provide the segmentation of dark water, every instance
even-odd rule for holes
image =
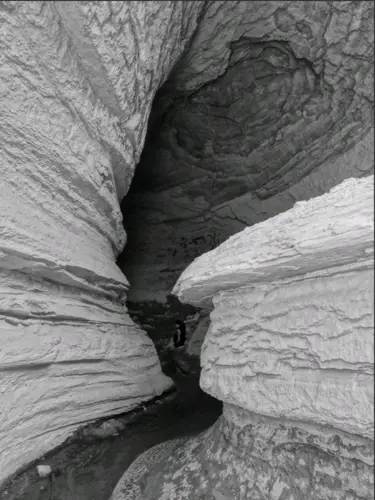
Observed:
[[[221,413],[221,403],[202,392],[199,387],[197,370],[194,374],[184,377],[174,374],[177,390],[155,402],[145,405],[144,409],[134,411],[106,422],[108,428],[114,427],[122,429],[106,437],[97,437],[96,425],[80,432],[60,447],[46,455],[43,460],[38,461],[12,480],[0,493],[0,500],[108,500],[116,484],[125,470],[139,454],[156,444],[176,437],[196,434],[212,425]],[[36,464],[49,464],[53,472],[49,478],[40,478],[36,471]]]

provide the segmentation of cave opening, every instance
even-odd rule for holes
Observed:
[[[190,242],[190,233],[177,239],[166,236],[157,239],[162,249],[162,255],[153,249],[155,235],[147,230],[151,221],[147,199],[176,184],[176,179],[164,172],[154,172],[152,157],[159,148],[158,143],[160,139],[159,131],[168,123],[168,112],[177,95],[175,90],[168,80],[156,93],[151,110],[144,147],[128,192],[121,202],[121,209],[123,216],[123,225],[127,235],[127,243],[117,260],[118,265],[129,281],[130,287],[127,299],[127,309],[130,316],[148,335],[154,344],[162,364],[167,364],[165,347],[172,344],[176,328],[176,321],[183,321],[187,329],[187,342],[197,328],[203,337],[208,326],[208,312],[202,310],[188,304],[183,304],[170,293],[178,276],[182,272],[186,262],[190,262],[202,253],[199,249],[199,241],[203,236],[194,237]],[[199,355],[202,337],[190,348],[199,370]],[[164,222],[172,227],[177,218],[174,212],[166,207]],[[149,289],[146,277],[141,277],[143,264],[145,273],[149,273],[154,287]],[[142,262],[136,258],[139,252],[148,256]],[[183,253],[189,254],[189,260],[180,257]],[[218,242],[212,240],[209,250]],[[202,324],[204,331],[202,335]]]
[[[154,98],[144,147],[129,190],[121,205],[124,227],[127,233],[127,245],[117,261],[130,283],[128,302],[129,313],[147,332],[158,348],[170,340],[176,319],[187,320],[193,332],[206,317],[206,313],[180,303],[169,294],[181,273],[195,258],[217,246],[235,233],[289,209],[297,202],[319,195],[347,177],[367,175],[366,170],[355,170],[352,164],[336,160],[368,134],[371,123],[371,106],[363,101],[361,121],[351,119],[358,106],[358,99],[350,85],[334,86],[327,77],[327,69],[320,59],[311,60],[286,39],[267,40],[242,36],[228,44],[229,54],[225,68],[213,78],[209,77],[190,88],[181,83],[179,75],[184,72],[185,59],[181,58]]]

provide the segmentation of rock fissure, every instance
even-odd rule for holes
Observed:
[[[169,390],[174,382],[165,374],[174,369],[176,380],[201,359],[201,389],[224,403],[224,412],[214,426],[189,439],[164,433],[173,440],[140,456],[113,494],[113,499],[162,500],[184,499],[355,500],[369,497],[373,480],[366,457],[372,457],[373,361],[372,353],[373,199],[369,186],[373,179],[373,6],[371,2],[155,1],[147,2],[3,2],[0,7],[0,177],[0,482],[62,443],[83,424],[129,412]],[[186,351],[173,357],[167,347],[174,332],[176,319],[185,321],[188,340]],[[192,428],[198,415],[192,399]]]

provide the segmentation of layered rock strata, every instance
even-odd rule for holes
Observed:
[[[181,301],[212,309],[210,329],[203,344],[201,386],[205,391],[229,404],[273,418],[287,418],[301,422],[323,424],[366,438],[373,438],[374,355],[373,350],[373,277],[374,212],[373,175],[359,180],[349,179],[323,196],[304,202],[298,202],[291,210],[236,234],[214,250],[201,256],[183,272],[173,291]]]
[[[142,149],[151,105],[155,92],[164,81],[194,32],[202,4],[198,2],[16,2],[1,2],[0,13],[0,347],[0,481],[62,441],[79,426],[99,417],[124,412],[166,390],[172,382],[163,375],[153,344],[128,316],[125,301],[129,284],[115,262],[126,241],[119,203],[127,191]]]
[[[223,415],[210,429],[193,438],[172,440],[152,448],[140,456],[129,468],[114,490],[110,500],[305,500],[369,500],[373,499],[373,442],[359,437],[338,432],[330,432],[316,427],[302,428],[292,422],[282,422],[225,405]]]
[[[193,40],[156,99],[151,118],[150,130],[124,209],[124,218],[129,239],[121,264],[131,284],[129,298],[134,302],[156,301],[163,303],[182,271],[198,256],[212,249],[238,231],[292,208],[295,202],[321,195],[347,178],[371,175],[374,164],[373,126],[374,78],[374,5],[368,1],[351,2],[271,1],[213,1],[206,4]]]
[[[291,210],[236,234],[216,249],[199,257],[183,272],[174,289],[180,300],[212,311],[210,327],[204,341],[201,358],[202,368],[200,383],[204,390],[224,402],[223,415],[210,430],[176,448],[172,454],[148,469],[142,478],[144,500],[210,499],[273,500],[356,500],[373,498],[374,432],[374,366],[373,337],[374,331],[373,294],[374,211],[373,176],[360,179],[348,179],[325,195],[305,202],[298,202]]]

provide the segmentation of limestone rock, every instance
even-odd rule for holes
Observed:
[[[120,481],[111,500],[302,500],[308,498],[312,500],[346,500],[373,499],[373,441],[342,433],[328,433],[322,428],[301,429],[298,425],[262,417],[225,405],[223,416],[208,430],[176,446],[172,440],[154,448],[158,455],[157,461],[147,452],[137,459]],[[144,468],[136,467],[142,463]]]
[[[183,301],[213,309],[210,315],[211,324],[203,346],[201,388],[224,402],[223,414],[212,428],[184,443],[145,472],[139,480],[141,500],[239,499],[244,500],[301,500],[307,496],[312,500],[344,500],[373,499],[374,467],[374,366],[373,351],[374,319],[373,313],[374,178],[349,179],[322,196],[296,205],[289,211],[245,230],[230,238],[216,249],[198,258],[182,275],[173,291]]]
[[[295,205],[291,210],[236,234],[214,250],[198,258],[181,276],[173,290],[181,301],[214,308],[210,315],[211,324],[203,346],[201,387],[217,398],[255,413],[275,418],[287,418],[300,422],[321,424],[364,437],[373,438],[373,393],[374,371],[373,336],[373,280],[374,210],[373,175],[359,180],[348,179],[325,195]]]
[[[212,249],[238,231],[290,209],[297,201],[319,196],[347,178],[370,175],[374,167],[373,110],[374,8],[372,2],[252,1],[213,1],[206,4],[194,37],[167,82],[156,97],[151,117],[150,130],[132,186],[124,205],[124,218],[129,240],[120,263],[132,286],[128,297],[135,302],[156,300],[163,303],[181,273],[196,257]]]
[[[164,391],[172,382],[163,374],[152,342],[128,316],[125,304],[130,284],[115,263],[126,242],[120,202],[129,189],[136,165],[140,161],[132,192],[123,207],[131,236],[123,269],[128,270],[135,299],[164,300],[182,269],[201,253],[210,249],[237,231],[290,208],[296,202],[323,193],[346,177],[362,177],[373,169],[373,7],[371,2],[198,2],[194,1],[112,2],[3,2],[0,7],[0,332],[0,481],[62,441],[77,427],[100,417],[123,412]],[[307,350],[309,357],[275,367],[275,379],[280,381],[287,372],[302,374],[305,368],[317,374],[326,369],[335,390],[341,385],[336,380],[346,380],[355,368],[357,389],[367,397],[370,360],[356,347],[364,342],[351,334],[352,355],[344,344],[338,360],[324,359],[314,343]],[[300,394],[306,415],[367,436],[368,424],[362,405],[353,421],[342,408],[323,413],[309,393]],[[353,287],[358,283],[362,302],[354,309],[359,316],[343,316],[342,324],[355,324],[359,331],[369,329],[361,308],[368,299],[359,271],[353,270]],[[237,392],[236,381],[245,376],[259,383],[263,360],[255,358],[256,376],[239,370],[231,386],[233,401],[248,408],[249,399]],[[269,378],[266,370],[263,399],[258,402],[268,414],[281,414],[280,404],[290,403],[286,394],[266,405]],[[228,388],[222,377],[213,382],[205,371],[202,379],[210,391],[222,397]],[[207,297],[199,297],[192,288],[192,301],[209,308],[211,296],[219,290],[209,288]],[[284,271],[272,279],[290,279],[285,294],[292,295],[297,277]],[[214,335],[209,331],[205,364],[214,364],[208,353],[221,353],[222,345],[209,346]],[[337,260],[342,266],[341,249],[337,257],[328,252],[321,254],[325,270]],[[329,276],[329,290],[342,292],[340,274]],[[348,247],[367,274],[366,259],[354,249],[348,233]],[[323,273],[312,278],[317,301],[324,279]],[[292,264],[310,273],[308,254]],[[236,348],[228,359],[236,367],[239,357]],[[325,405],[329,394],[323,393],[317,403]],[[279,296],[278,315],[286,314]],[[148,124],[150,132],[141,162]],[[349,285],[347,301],[355,301]],[[344,397],[353,398],[352,384]],[[242,299],[251,303],[252,298],[241,293]],[[237,285],[238,275],[227,278]],[[291,351],[286,342],[279,347]],[[335,322],[340,312],[332,312]],[[331,338],[325,330],[327,345]]]
[[[172,384],[163,374],[153,344],[128,316],[125,304],[128,282],[115,262],[126,241],[119,204],[128,189],[143,146],[152,100],[194,32],[201,7],[201,2],[8,2],[1,2],[0,14],[0,310],[0,482],[18,469],[60,443],[79,426],[103,416],[124,412],[161,393]]]

